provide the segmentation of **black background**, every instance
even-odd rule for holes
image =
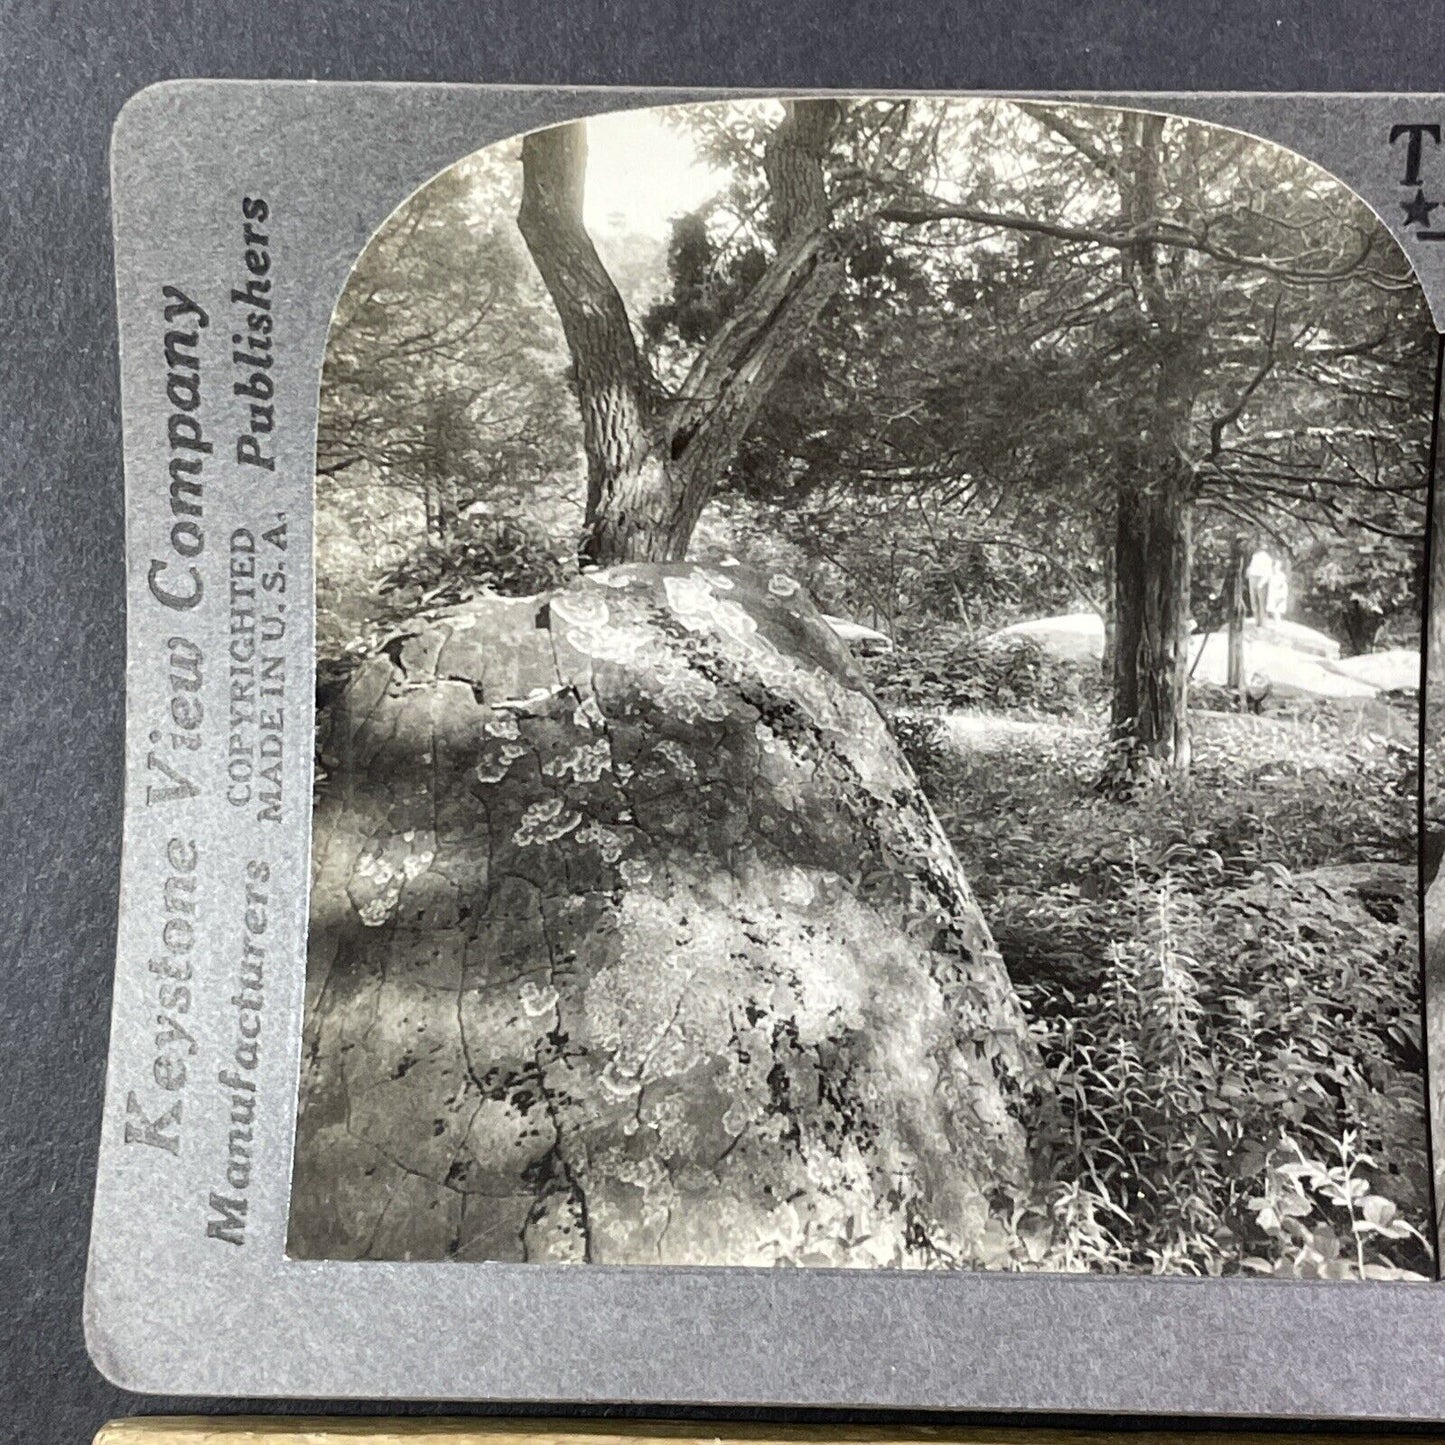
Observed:
[[[122,483],[107,174],[108,133],[121,104],[144,84],[170,77],[291,78],[696,85],[1018,89],[1240,89],[1445,91],[1445,8],[1437,0],[1148,3],[916,3],[912,0],[711,0],[523,0],[235,4],[228,0],[0,0],[0,712],[0,880],[0,1440],[81,1445],[108,1416],[182,1410],[237,1411],[245,1404],[130,1397],[108,1385],[87,1361],[80,1328],[81,1297],[107,1039],[119,854],[123,702]],[[236,1319],[238,1342],[265,1321]]]

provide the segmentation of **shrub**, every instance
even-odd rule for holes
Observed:
[[[1105,728],[981,720],[965,731],[939,717],[911,719],[901,737],[974,885],[1058,1087],[1051,1111],[1033,1122],[1038,1188],[1021,1198],[1000,1198],[977,1262],[1014,1267],[1382,1277],[1429,1271],[1428,1188],[1413,897],[1362,900],[1308,876],[1318,866],[1369,860],[1410,864],[1414,855],[1413,757],[1404,745],[1325,717],[1302,720],[1230,716],[1195,717],[1195,767],[1187,778],[1157,777],[1125,801],[1097,791]]]
[[[401,561],[380,576],[370,594],[345,596],[332,584],[318,580],[316,654],[318,707],[325,707],[355,671],[358,662],[374,650],[391,630],[424,609],[459,603],[485,590],[508,595],[528,595],[565,582],[570,565],[557,555],[546,530],[517,518],[461,517],[445,537],[424,536],[415,541]]]
[[[1427,715],[1425,731],[1425,744],[1421,777],[1423,782],[1423,813],[1426,831],[1424,843],[1427,884],[1438,875],[1445,850],[1445,719]],[[1439,710],[1432,705],[1431,713]]]
[[[936,716],[925,713],[899,713],[892,718],[892,732],[906,758],[921,780],[936,778],[941,771],[947,768],[950,754],[943,722]]]
[[[862,662],[880,699],[894,707],[952,710],[986,707],[994,712],[1023,714],[1028,716],[1072,714],[1103,699],[1104,683],[1097,664],[1067,661],[1051,656],[1034,637],[1019,635],[958,640],[950,631],[938,630]]]
[[[378,589],[383,596],[394,594],[394,605],[404,610],[460,602],[485,590],[511,596],[529,595],[563,583],[572,565],[559,556],[546,529],[520,518],[483,516],[461,517],[444,537],[425,536],[397,566],[383,576]]]
[[[1213,897],[1177,892],[1168,882],[1136,889],[1119,922],[1134,912],[1132,935],[1115,939],[1104,974],[1083,997],[1065,989],[1032,999],[1043,1020],[1039,1038],[1056,1080],[1060,1109],[1057,1124],[1040,1142],[1053,1183],[1050,1203],[1089,1197],[1106,1226],[1114,1267],[1218,1274],[1249,1270],[1314,1278],[1359,1273],[1379,1278],[1429,1269],[1430,1253],[1412,1220],[1424,1221],[1428,1206],[1418,1013],[1411,1004],[1417,973],[1411,928],[1375,919],[1362,906],[1317,887],[1279,879]]]

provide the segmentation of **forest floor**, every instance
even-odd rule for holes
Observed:
[[[1418,725],[1414,709],[1371,699],[1354,698],[1332,702],[1327,712],[1328,723],[1323,725],[1307,711],[1286,710],[1264,715],[1229,713],[1196,709],[1191,712],[1191,730],[1195,742],[1239,749],[1260,749],[1265,757],[1301,768],[1329,764],[1343,755],[1341,744],[1375,735],[1382,740],[1413,747]],[[995,751],[1031,737],[1041,744],[1069,736],[1088,742],[1097,741],[1102,720],[1091,715],[1066,720],[995,713],[979,709],[962,709],[938,714],[952,744],[963,754]]]
[[[1229,1273],[1249,1271],[1324,1277],[1429,1270],[1429,1202],[1414,884],[1417,710],[1409,700],[1336,699],[1282,703],[1264,716],[1193,710],[1194,763],[1188,776],[1155,780],[1125,796],[1102,786],[1106,723],[1097,703],[1047,717],[1019,709],[900,709],[899,733],[958,852],[1058,1083],[1062,1109],[1041,1167],[1055,1179],[1055,1211],[1080,1267]]]

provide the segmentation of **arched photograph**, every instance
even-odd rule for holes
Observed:
[[[1417,883],[1421,638],[1436,337],[1411,267],[1379,219],[1340,182],[1288,150],[1223,127],[1105,106],[980,99],[816,98],[716,102],[613,114],[539,131],[460,160],[401,204],[362,252],[336,306],[321,384],[316,463],[317,736],[307,991],[288,1252],[302,1259],[1007,1270],[1385,1280],[1435,1277]]]

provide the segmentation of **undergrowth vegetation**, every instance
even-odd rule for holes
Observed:
[[[1430,1274],[1429,1215],[1413,859],[1415,830],[1413,718],[1403,707],[1395,738],[1317,706],[1293,718],[1195,713],[1195,764],[1188,778],[1148,782],[1124,801],[1100,788],[1104,730],[1098,717],[1072,724],[1004,717],[900,712],[894,723],[958,852],[1029,1013],[1057,1096],[1032,1126],[1037,1187],[1024,1198],[1001,1200],[976,1263],[1017,1267],[1385,1279]]]
[[[955,628],[920,629],[906,644],[895,644],[892,650],[869,659],[869,676],[881,700],[895,707],[955,709],[988,705],[991,710],[1042,716],[1066,716],[1092,706],[1102,707],[1107,692],[1097,661],[1065,661],[1049,654],[1036,638],[1022,634],[959,638]]]

